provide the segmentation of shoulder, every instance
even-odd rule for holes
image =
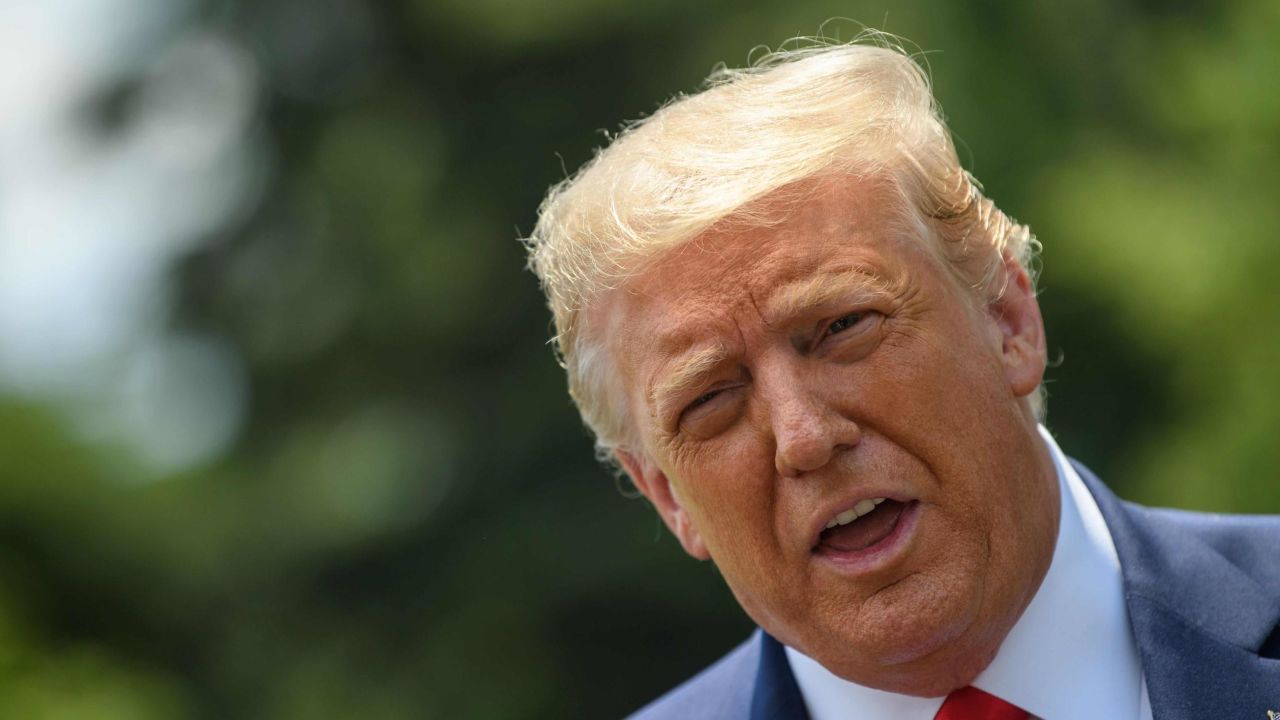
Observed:
[[[760,653],[760,634],[758,630],[753,636],[697,675],[630,716],[630,720],[684,720],[692,717],[701,720],[725,720],[748,717]]]
[[[1280,515],[1240,515],[1197,512],[1163,508],[1155,508],[1124,502],[1125,507],[1132,513],[1141,516],[1156,533],[1189,535],[1194,537],[1264,587],[1280,594],[1280,555],[1276,554],[1280,546]]]
[[[1080,462],[1072,460],[1072,464],[1090,490],[1102,513],[1120,554],[1127,584],[1140,579],[1159,580],[1160,576],[1142,577],[1151,575],[1143,570],[1155,569],[1164,577],[1175,576],[1184,579],[1183,587],[1190,587],[1210,581],[1205,575],[1208,570],[1229,571],[1248,579],[1267,595],[1280,597],[1280,558],[1276,551],[1280,546],[1280,516],[1211,513],[1145,506],[1116,497],[1102,481]]]

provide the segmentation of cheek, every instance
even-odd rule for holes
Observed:
[[[876,424],[889,429],[909,444],[909,450],[932,463],[984,456],[978,452],[992,450],[992,438],[1001,437],[993,428],[1022,420],[1017,404],[1006,386],[1000,361],[974,335],[961,332],[935,335],[907,328],[887,339],[861,392],[867,396],[865,408]],[[945,467],[931,467],[936,476],[946,476]]]
[[[730,433],[697,452],[697,461],[680,465],[681,477],[687,478],[687,511],[721,572],[737,593],[740,589],[748,592],[779,581],[783,573],[783,545],[778,515],[780,499],[769,445],[747,431]]]

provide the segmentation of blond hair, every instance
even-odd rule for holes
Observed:
[[[676,98],[647,118],[629,125],[576,174],[551,188],[540,207],[536,229],[525,242],[556,322],[555,342],[568,376],[570,391],[604,458],[615,448],[635,447],[627,419],[626,399],[602,343],[586,332],[584,309],[603,293],[618,287],[658,255],[693,238],[727,218],[750,225],[772,222],[751,203],[817,175],[885,176],[900,195],[909,222],[961,281],[989,300],[1003,290],[1004,255],[1029,268],[1037,245],[1027,228],[1010,219],[982,195],[979,184],[962,168],[925,71],[891,37],[869,31],[850,43],[809,42],[807,46],[769,53],[745,69],[717,69],[698,94]],[[1038,417],[1043,412],[1040,392],[1031,401]]]

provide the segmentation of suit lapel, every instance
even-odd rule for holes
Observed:
[[[757,632],[760,645],[759,662],[752,698],[750,720],[809,720],[807,710],[786,656],[784,646],[762,630]]]
[[[1223,717],[1266,720],[1268,710],[1280,710],[1280,661],[1259,656],[1259,650],[1280,621],[1280,604],[1248,575],[1192,532],[1186,520],[1168,511],[1155,511],[1118,500],[1092,473],[1078,463],[1076,467],[1097,502],[1113,538],[1121,562],[1126,600],[1155,720],[1173,720]]]

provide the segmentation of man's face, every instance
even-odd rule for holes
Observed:
[[[994,304],[974,300],[892,213],[881,182],[827,179],[813,182],[813,195],[769,227],[714,229],[668,254],[594,308],[592,318],[619,370],[642,446],[619,453],[623,464],[692,556],[713,559],[745,611],[764,629],[849,680],[897,692],[936,696],[966,683],[986,666],[1038,587],[1051,559],[1057,525],[1058,495],[1051,464],[1025,400],[1039,384],[1045,363],[1040,315],[1025,274],[1011,262],[1009,287]],[[828,529],[830,522],[875,507],[851,522]]]

